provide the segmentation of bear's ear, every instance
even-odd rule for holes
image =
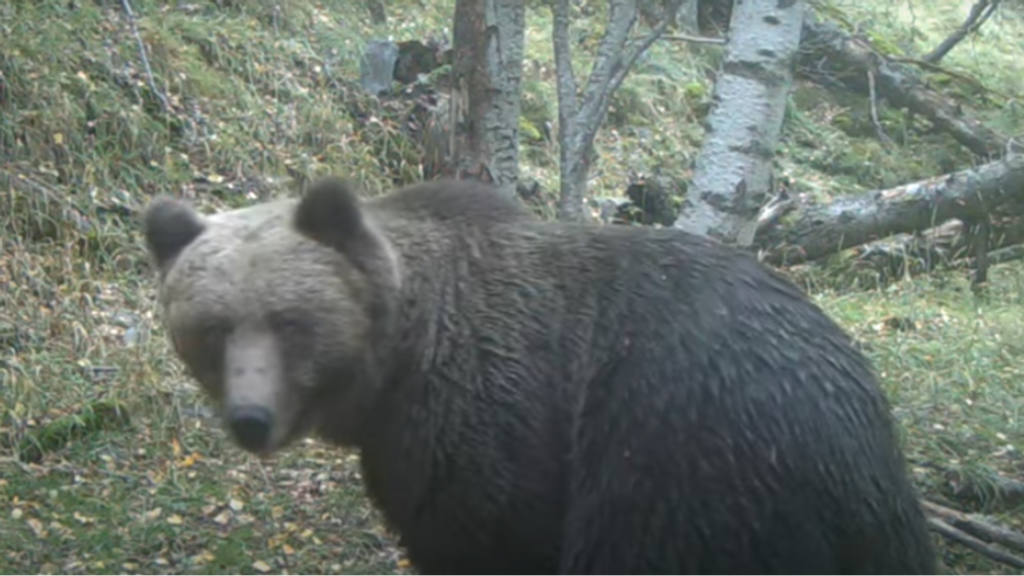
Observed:
[[[143,230],[148,249],[159,267],[164,267],[168,261],[175,257],[204,231],[205,227],[201,217],[187,204],[165,197],[158,197],[152,201],[146,210],[143,219]]]
[[[347,254],[354,244],[366,239],[367,232],[355,188],[350,182],[336,177],[327,177],[318,180],[312,184],[299,202],[294,217],[294,225],[298,232],[320,243]]]

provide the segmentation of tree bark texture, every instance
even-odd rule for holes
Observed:
[[[563,220],[578,220],[583,218],[583,204],[590,164],[593,154],[593,141],[605,118],[611,96],[619,87],[637,60],[664,32],[673,20],[682,0],[671,0],[665,4],[664,18],[645,38],[629,41],[629,34],[638,16],[638,0],[610,0],[608,21],[604,35],[598,47],[590,75],[580,95],[571,62],[571,42],[569,36],[570,0],[552,0],[553,26],[553,44],[556,66],[559,126],[560,194],[558,217]]]
[[[455,123],[453,152],[456,178],[470,178],[493,182],[510,194],[514,194],[519,171],[518,162],[518,126],[525,33],[525,4],[520,0],[457,0],[453,27],[454,49],[453,72],[456,80],[453,92],[451,121]]]
[[[736,0],[732,10],[727,55],[715,87],[715,105],[709,116],[704,142],[697,160],[694,178],[674,226],[693,233],[715,237],[723,242],[746,246],[752,244],[757,224],[757,212],[770,190],[773,158],[785,112],[787,97],[792,85],[793,65],[800,39],[805,10],[805,4],[799,0]]]
[[[953,218],[964,220],[986,219],[996,209],[1024,203],[1024,155],[1016,154],[981,166],[890,189],[843,197],[829,203],[804,205],[782,217],[772,226],[763,228],[757,235],[756,243],[764,252],[765,261],[777,265],[791,265],[817,259],[839,251],[899,233],[913,233],[942,223]]]

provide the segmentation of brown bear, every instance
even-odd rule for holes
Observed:
[[[309,434],[359,450],[368,495],[399,535],[413,565],[424,574],[935,574],[936,559],[887,404],[870,365],[843,331],[792,285],[744,253],[678,230],[540,222],[512,199],[485,185],[450,180],[419,184],[363,201],[346,181],[329,177],[314,183],[303,197],[203,217],[176,200],[155,200],[144,217],[145,237],[158,268],[163,317],[175,349],[201,386],[223,410],[226,425],[237,444],[252,453],[270,454]]]

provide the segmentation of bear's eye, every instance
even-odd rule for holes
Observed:
[[[298,314],[290,313],[275,312],[268,315],[267,322],[273,331],[283,337],[296,337],[304,334],[309,331],[310,323],[306,318]]]
[[[181,347],[189,349],[206,349],[219,346],[223,342],[230,330],[230,324],[219,319],[211,317],[207,317],[199,320],[192,320],[179,324],[177,329],[173,330],[176,340]]]
[[[201,328],[199,334],[207,345],[216,346],[224,342],[231,329],[230,325],[224,322],[215,320],[211,320],[204,323]]]
[[[208,382],[217,380],[214,375],[220,374],[225,340],[230,330],[230,325],[226,323],[207,320],[200,323],[191,325],[174,332],[174,345],[191,370],[201,381]]]
[[[207,319],[185,331],[184,330],[182,336],[183,342],[188,348],[193,349],[199,352],[212,352],[219,349],[223,346],[225,340],[231,329],[231,327],[228,323],[214,319]]]

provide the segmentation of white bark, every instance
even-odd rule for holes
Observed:
[[[696,162],[695,175],[675,226],[694,233],[715,237],[725,242],[747,247],[752,243],[756,228],[756,212],[770,191],[771,165],[782,124],[787,96],[792,85],[793,65],[800,40],[805,8],[803,0],[736,0],[733,7],[726,58],[715,91],[715,105],[709,117],[705,140]]]
[[[484,145],[490,154],[490,168],[495,184],[507,191],[509,195],[514,195],[519,172],[518,157],[518,135],[525,36],[525,3],[521,0],[487,0],[487,25],[489,30],[494,30],[487,48],[487,59],[491,77],[491,101],[484,117]]]
[[[569,0],[553,0],[553,40],[559,101],[560,191],[559,218],[565,220],[577,220],[583,217],[583,203],[593,142],[597,132],[605,118],[611,95],[621,84],[638,58],[661,36],[674,17],[680,0],[670,2],[665,19],[645,38],[630,42],[628,36],[637,19],[638,9],[637,0],[610,0],[609,20],[594,61],[590,75],[580,96],[571,63],[571,43],[569,39]]]

